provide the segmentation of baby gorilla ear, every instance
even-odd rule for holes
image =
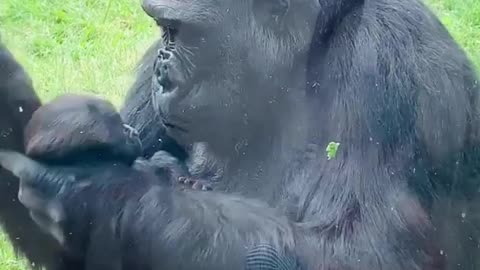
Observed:
[[[63,207],[56,197],[54,192],[47,191],[55,191],[60,189],[58,181],[56,181],[55,173],[50,172],[49,168],[33,160],[22,154],[11,151],[0,151],[0,165],[5,169],[18,177],[20,182],[18,196],[19,201],[30,211],[30,216],[40,228],[49,233],[58,241],[63,244],[65,239],[62,228],[60,225],[65,218]]]

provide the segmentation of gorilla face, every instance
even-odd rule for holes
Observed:
[[[170,136],[185,146],[198,141],[208,142],[213,151],[232,151],[238,142],[248,140],[254,136],[258,142],[258,136],[268,136],[268,132],[274,132],[278,123],[279,114],[285,114],[292,105],[294,91],[296,96],[300,95],[299,87],[304,87],[305,79],[304,75],[305,63],[318,11],[318,0],[289,1],[283,0],[144,0],[143,7],[147,14],[152,17],[163,30],[163,43],[155,60],[152,93],[153,102],[162,118]]]

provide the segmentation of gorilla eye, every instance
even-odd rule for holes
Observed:
[[[178,33],[179,22],[174,20],[156,19],[155,20],[156,24],[162,29],[162,38],[164,43],[168,50],[169,49],[173,49]]]

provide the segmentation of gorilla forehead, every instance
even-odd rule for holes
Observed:
[[[226,71],[231,72],[249,71],[267,73],[266,75],[275,75],[277,69],[287,68],[291,72],[293,61],[300,56],[304,56],[308,51],[315,27],[315,22],[320,10],[319,1],[311,0],[292,1],[288,0],[252,0],[244,1],[227,0],[223,1],[213,0],[189,1],[165,0],[144,0],[143,5],[144,10],[163,28],[170,27],[176,29],[175,36],[176,44],[195,52],[195,57],[191,57],[196,67],[209,70],[209,73],[219,74]],[[229,67],[212,70],[212,67],[225,67]],[[232,68],[236,66],[241,69]]]
[[[290,13],[305,14],[309,14],[304,12],[308,10],[316,12],[320,6],[319,0],[298,0],[294,1],[286,0],[275,0],[271,1],[257,0],[203,0],[199,1],[193,0],[143,0],[142,6],[145,12],[150,16],[156,19],[163,20],[177,20],[182,22],[194,24],[211,25],[222,23],[222,19],[235,15],[243,17],[249,17],[254,9],[265,9],[269,12],[275,12],[279,10],[277,6],[281,8],[287,8]],[[304,16],[302,19],[306,19]]]

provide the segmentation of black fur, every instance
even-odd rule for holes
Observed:
[[[24,152],[23,137],[24,129],[33,113],[41,104],[40,100],[35,92],[33,88],[31,79],[4,45],[0,43],[0,147],[9,149]],[[45,265],[48,269],[57,269],[56,265],[62,264],[56,255],[60,248],[49,235],[42,233],[30,218],[25,207],[21,205],[17,198],[18,188],[18,181],[7,171],[1,169],[0,176],[1,180],[0,185],[0,221],[3,229],[8,236],[16,252],[27,257],[35,269]]]
[[[27,180],[20,186],[19,197],[21,202],[30,210],[30,214],[39,226],[56,238],[61,237],[58,229],[75,233],[73,244],[64,245],[49,257],[56,262],[45,266],[57,269],[102,269],[92,268],[96,261],[85,256],[92,249],[83,245],[84,239],[80,235],[89,238],[88,222],[101,223],[98,218],[88,219],[92,212],[82,213],[84,203],[96,204],[92,199],[100,199],[100,197],[83,197],[83,187],[94,180],[99,193],[104,187],[116,188],[112,181],[127,179],[129,183],[125,187],[135,189],[136,185],[130,185],[131,181],[138,181],[140,188],[148,189],[148,185],[142,186],[145,182],[141,180],[145,174],[149,180],[155,180],[160,183],[169,184],[172,176],[177,177],[187,173],[178,161],[166,152],[158,152],[149,160],[138,160],[142,150],[140,141],[134,130],[124,125],[119,115],[112,104],[105,100],[93,97],[71,94],[61,96],[35,110],[25,129],[24,144],[29,157],[55,168],[52,173],[39,171],[39,183],[30,185]],[[73,188],[72,192],[79,192],[79,197],[65,199],[61,207],[54,207],[59,204],[48,198],[56,194],[63,187],[69,190],[72,186],[80,188]],[[14,169],[24,165],[29,169],[29,164],[35,162],[25,157],[19,160],[15,155],[1,163],[14,164]],[[51,188],[41,183],[50,180],[55,184]],[[63,205],[68,218],[63,220]],[[93,248],[98,248],[100,242],[94,241]],[[19,176],[18,172],[7,165],[6,167]],[[62,227],[56,226],[59,222],[57,216],[60,216]],[[51,213],[58,213],[49,220]],[[115,197],[103,199],[115,201]],[[84,202],[78,202],[79,198],[83,198]],[[129,193],[121,195],[129,197]],[[16,161],[25,165],[15,164]],[[33,243],[38,246],[43,243]],[[68,224],[74,220],[73,225]],[[63,192],[57,195],[61,197]]]
[[[124,124],[119,114],[111,103],[103,99],[89,96],[73,94],[67,94],[59,97],[42,106],[35,111],[25,128],[24,136],[25,154],[37,161],[56,166],[67,166],[93,164],[107,161],[114,162],[146,170],[157,169],[161,171],[168,168],[173,177],[188,176],[188,172],[181,162],[166,151],[158,151],[149,159],[141,158],[143,150],[138,131],[131,127]]]
[[[32,158],[57,165],[64,164],[71,164],[79,162],[94,162],[100,160],[113,160],[130,165],[141,155],[143,150],[141,142],[136,131],[124,124],[119,114],[111,103],[99,98],[73,94],[68,94],[60,96],[36,110],[25,128],[24,142],[27,155]]]
[[[144,0],[144,8],[166,31],[163,42],[153,45],[144,57],[137,80],[122,111],[123,119],[139,130],[148,156],[160,149],[169,149],[183,160],[189,159],[188,153],[197,142],[208,145],[204,155],[222,169],[222,177],[215,184],[216,192],[177,191],[167,187],[138,183],[133,191],[141,190],[143,200],[129,205],[117,201],[104,207],[96,201],[87,212],[101,213],[98,227],[102,241],[90,243],[87,263],[118,257],[116,248],[129,251],[120,263],[127,269],[244,269],[248,249],[263,244],[298,255],[306,269],[392,269],[478,269],[479,229],[478,172],[478,79],[468,59],[438,20],[419,0],[331,0],[267,1],[263,2],[230,0],[172,1]],[[115,189],[112,176],[123,171],[113,169],[103,175],[97,171],[93,177],[107,181],[105,188],[93,188],[76,198],[75,192],[68,192],[58,197],[73,196],[62,205],[79,207],[80,202],[93,202],[97,198],[110,198]],[[110,221],[100,219],[114,215],[121,209],[124,233],[113,239],[111,229],[100,226]],[[341,143],[337,157],[330,161],[323,150],[332,139]],[[77,215],[73,224],[82,238],[93,231],[82,227],[83,215]],[[130,186],[118,192],[128,198],[136,198]],[[118,239],[133,245],[132,249],[119,245]]]
[[[169,175],[147,170],[137,170],[123,163],[113,163],[109,161],[100,161],[95,164],[68,166],[55,166],[42,164],[16,152],[0,151],[0,164],[21,179],[19,199],[30,211],[32,217],[41,228],[53,235],[63,248],[64,255],[75,269],[96,270],[137,269],[225,269],[231,265],[234,269],[242,269],[248,253],[257,257],[263,250],[245,248],[262,239],[275,250],[288,250],[293,244],[293,232],[286,218],[260,202],[217,194],[211,199],[208,193],[196,191],[175,189],[165,181]],[[209,253],[215,250],[193,248],[189,245],[174,247],[172,241],[189,241],[194,245],[207,245],[213,247],[217,245],[230,246],[219,253]],[[226,204],[216,208],[215,212],[222,215],[221,219],[210,220],[204,218],[203,213],[208,213],[220,200]],[[180,260],[176,257],[165,257],[163,252],[173,248],[186,257]],[[244,213],[240,223],[233,227],[229,225],[240,212]],[[206,235],[198,235],[196,228],[199,224],[203,224]],[[248,265],[253,266],[255,262],[249,261]],[[200,268],[193,266],[201,262]],[[217,231],[219,227],[223,227],[223,231]],[[282,256],[282,251],[275,256]]]
[[[255,1],[169,1],[145,0],[143,7],[165,30],[164,40],[153,46],[144,57],[139,76],[128,97],[123,111],[126,121],[142,130],[148,149],[164,122],[166,134],[187,151],[199,141],[209,146],[205,155],[223,168],[222,178],[215,185],[216,190],[258,198],[286,213],[295,228],[300,228],[293,247],[310,269],[479,269],[480,262],[477,258],[480,220],[477,191],[480,183],[477,175],[478,151],[478,78],[469,60],[436,17],[418,0],[328,0],[266,1],[257,6]],[[183,216],[161,225],[171,228],[188,226],[199,239],[222,233],[224,228],[241,226],[245,211],[235,211],[228,201],[234,196],[209,193],[209,198],[196,198],[205,219],[222,220],[222,225],[209,232],[209,226],[189,219],[190,210],[177,208]],[[229,249],[237,248],[235,235],[222,238],[222,243],[186,241],[178,229],[168,234],[169,244],[181,249],[156,249],[159,258],[179,261],[183,251],[191,252],[189,256],[209,259],[196,261],[195,268],[207,268],[218,257],[217,264],[240,270],[240,261],[221,256]],[[336,159],[328,160],[324,152],[326,145],[333,140],[341,143]],[[230,208],[236,218],[224,219],[215,210],[219,206]],[[160,119],[153,120],[156,110]]]

